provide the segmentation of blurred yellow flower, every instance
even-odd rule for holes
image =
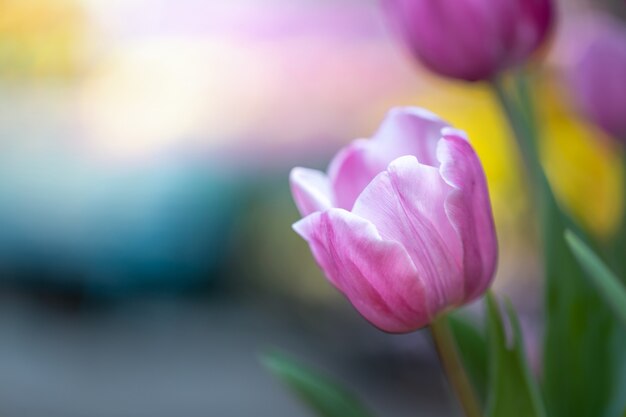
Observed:
[[[559,197],[565,204],[571,213],[582,225],[593,233],[603,238],[609,236],[615,229],[621,219],[624,180],[621,165],[621,153],[613,149],[614,145],[599,129],[595,128],[573,113],[564,100],[563,95],[550,86],[555,84],[548,79],[542,82],[537,90],[542,92],[539,100],[545,139],[543,143],[544,164],[549,178]]]
[[[79,8],[74,0],[0,0],[0,77],[4,78],[33,77],[62,77],[70,75],[76,71],[77,45],[81,38],[82,25],[83,17]]]

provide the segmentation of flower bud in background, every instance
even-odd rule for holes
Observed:
[[[383,0],[393,24],[404,37],[412,53],[429,69],[441,75],[469,81],[489,80],[504,70],[523,63],[533,51],[541,45],[549,31],[553,18],[553,5],[551,0]]]
[[[566,67],[568,83],[573,96],[580,111],[589,119],[614,138],[626,141],[626,26],[622,23],[607,16],[600,17],[596,16],[593,20],[588,20],[578,25],[575,32],[570,33],[571,41],[568,45],[570,49]]]
[[[293,168],[290,177],[292,192],[297,206],[304,218],[292,226],[309,244],[315,259],[333,285],[339,289],[365,318],[380,329],[390,332],[409,332],[427,325],[440,313],[473,300],[483,294],[493,279],[497,256],[497,243],[487,187],[481,163],[463,132],[451,128],[443,121],[427,111],[415,108],[399,108],[391,111],[378,131],[371,140],[357,139],[339,152],[332,161],[327,173],[303,168]]]

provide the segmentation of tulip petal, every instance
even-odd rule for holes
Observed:
[[[427,110],[411,107],[390,109],[380,128],[371,140],[360,139],[353,142],[337,154],[331,163],[329,169],[329,176],[336,201],[338,207],[350,210],[358,196],[374,177],[379,173],[385,170],[390,162],[401,156],[410,155],[416,156],[421,163],[434,166],[439,165],[436,156],[436,148],[442,129],[449,126],[446,122]]]
[[[332,197],[328,177],[321,171],[297,167],[292,169],[290,176],[290,184],[294,200],[302,216],[306,216],[311,213],[328,209],[332,206]]]
[[[293,225],[294,230],[302,236],[309,244],[316,260],[328,278],[350,301],[365,318],[380,329],[395,333],[413,331],[428,324],[431,320],[426,307],[425,294],[422,282],[418,280],[417,271],[405,249],[398,242],[383,240],[374,225],[370,222],[342,209],[333,208],[327,211],[313,213]]]
[[[388,13],[391,23],[395,25],[411,50],[425,66],[440,74],[469,81],[488,80],[504,69],[523,62],[531,52],[537,48],[544,39],[552,21],[552,0],[467,1],[449,0],[384,0],[383,3]]]
[[[382,124],[372,139],[372,144],[375,148],[375,154],[383,156],[385,170],[386,166],[400,156],[411,155],[415,156],[420,163],[432,166],[438,166],[438,161],[436,157],[436,148],[443,128],[449,127],[449,124],[434,114],[424,109],[415,107],[398,107],[390,110]]]
[[[497,242],[486,180],[481,164],[474,150],[465,137],[463,132],[452,129],[446,129],[438,147],[438,157],[441,163],[440,172],[443,179],[454,189],[448,196],[445,202],[445,210],[450,221],[461,239],[463,250],[463,266],[465,273],[465,301],[470,301],[484,292],[490,284],[495,271],[497,260]]]
[[[370,141],[363,139],[357,139],[341,150],[331,162],[328,172],[335,201],[337,207],[351,210],[355,200],[372,178],[385,167],[382,161],[375,153],[370,151]]]
[[[570,69],[569,75],[571,87],[578,101],[578,105],[584,114],[611,136],[617,139],[626,140],[626,76],[626,29],[620,22],[616,22],[611,18],[602,18],[596,17],[587,23],[588,27],[576,28],[583,33],[582,40],[577,38],[573,49],[574,61],[569,65]]]
[[[498,51],[493,48],[494,39],[488,31],[491,26],[486,18],[493,13],[485,13],[485,9],[490,6],[484,2],[461,2],[450,0],[386,0],[392,20],[406,39],[408,44],[426,66],[440,74],[472,81],[487,78],[494,73],[494,56]]]
[[[461,269],[462,255],[461,241],[450,223],[444,208],[444,203],[452,188],[443,181],[437,168],[421,164],[412,156],[403,156],[393,161],[385,172],[378,175],[368,186],[356,201],[353,213],[371,221],[384,239],[398,241],[406,248],[427,291],[428,308],[433,315],[448,306],[460,304],[464,295],[462,282],[463,276]]]

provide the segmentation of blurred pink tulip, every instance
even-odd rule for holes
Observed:
[[[503,70],[523,63],[533,51],[541,45],[549,31],[553,18],[553,5],[552,0],[383,0],[393,23],[404,37],[412,53],[428,68],[441,75],[469,81],[486,80],[491,79]]]
[[[471,301],[483,294],[492,281],[497,258],[497,245],[487,186],[481,163],[463,132],[453,129],[432,113],[416,108],[398,108],[390,111],[382,125],[371,140],[357,139],[340,151],[331,162],[328,173],[304,168],[293,168],[290,177],[292,192],[297,206],[304,218],[294,224],[294,228],[309,244],[315,259],[328,278],[351,302],[366,319],[382,330],[397,333],[413,331],[429,324],[438,314]]]
[[[614,138],[626,141],[626,26],[622,23],[614,20],[608,17],[596,17],[592,20],[581,24],[576,33],[575,42],[571,41],[571,59],[567,65],[568,80],[576,102],[581,111],[593,122]]]

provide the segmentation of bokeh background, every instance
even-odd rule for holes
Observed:
[[[371,0],[229,0],[0,0],[0,414],[5,417],[54,416],[305,416],[312,415],[260,366],[259,354],[278,348],[342,380],[382,416],[447,415],[454,413],[427,334],[389,336],[369,327],[325,281],[304,243],[289,227],[299,217],[289,195],[287,175],[293,165],[324,168],[335,150],[353,138],[370,136],[391,106],[424,105],[469,133],[487,171],[501,249],[496,288],[513,298],[526,324],[531,355],[540,336],[541,290],[535,238],[519,163],[503,120],[488,89],[482,84],[465,84],[437,78],[415,64],[387,23],[378,2]],[[621,213],[623,181],[617,152],[600,131],[584,122],[573,107],[559,76],[579,20],[600,9],[623,18],[626,6],[622,1],[560,1],[557,30],[535,65],[536,92],[546,138],[542,144],[548,173],[562,202],[585,227],[601,239],[610,235]]]

